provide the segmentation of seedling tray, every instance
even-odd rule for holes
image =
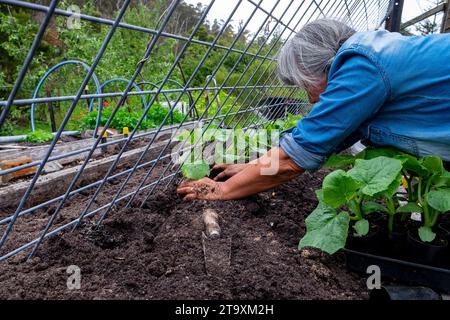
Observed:
[[[380,268],[382,277],[409,285],[414,285],[425,286],[436,290],[440,290],[450,294],[450,269],[438,267],[434,267],[396,259],[365,253],[347,249],[344,249],[348,269],[355,272],[367,275],[368,266],[375,265]]]

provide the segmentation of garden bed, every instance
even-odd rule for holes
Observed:
[[[47,241],[30,263],[24,263],[24,254],[0,264],[0,298],[37,299],[230,299],[367,299],[367,292],[364,279],[346,271],[343,255],[339,254],[332,257],[315,251],[298,252],[298,240],[305,234],[304,218],[318,205],[313,191],[320,187],[324,174],[320,172],[313,175],[308,174],[275,190],[245,200],[219,203],[193,202],[183,202],[175,193],[175,186],[156,192],[143,209],[133,208],[112,213],[98,231],[93,229],[90,220],[74,233],[68,233]],[[221,272],[207,275],[202,240],[202,213],[205,208],[215,209],[221,217],[222,239],[230,239],[230,265]],[[71,291],[67,289],[67,269],[71,264],[81,267],[81,290]],[[74,206],[70,209],[79,214],[80,206]]]

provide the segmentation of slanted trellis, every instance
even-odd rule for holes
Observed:
[[[299,92],[295,87],[283,85],[276,76],[276,48],[295,33],[305,23],[321,17],[333,17],[342,19],[359,31],[374,29],[381,26],[389,15],[395,1],[387,0],[292,0],[285,2],[278,0],[244,0],[230,1],[233,10],[212,42],[197,40],[195,35],[217,1],[212,0],[207,3],[199,20],[190,35],[174,34],[166,31],[166,27],[177,11],[180,0],[173,0],[162,17],[158,28],[154,29],[123,23],[123,18],[130,6],[131,0],[120,1],[121,8],[113,20],[81,14],[79,18],[90,23],[110,26],[109,32],[92,62],[82,84],[74,96],[54,96],[43,98],[27,98],[17,99],[17,95],[51,20],[55,16],[71,17],[73,13],[58,7],[60,1],[52,0],[48,6],[17,0],[0,0],[0,4],[41,12],[45,14],[35,38],[7,100],[0,102],[0,127],[5,123],[12,106],[28,106],[60,101],[70,101],[70,107],[46,152],[41,158],[15,168],[0,171],[0,176],[36,166],[36,172],[23,192],[20,201],[11,213],[0,215],[0,262],[24,251],[32,258],[43,241],[66,230],[74,229],[86,220],[95,218],[99,225],[113,209],[128,207],[138,200],[142,206],[158,187],[172,184],[179,174],[180,166],[170,163],[171,139],[160,142],[163,135],[176,129],[184,128],[191,131],[200,122],[207,128],[213,123],[220,128],[227,118],[233,127],[258,128],[274,120],[253,116],[268,107],[263,103],[269,97],[282,97],[287,101]],[[153,36],[126,86],[122,92],[86,94],[85,90],[118,28]],[[191,101],[183,121],[177,125],[171,125],[168,115],[160,127],[146,132],[132,131],[127,135],[103,144],[102,139],[117,111],[129,96],[145,95],[148,101],[139,124],[145,121],[146,116],[159,96],[177,92],[180,97],[169,106],[172,111],[185,93],[199,92],[197,100]],[[83,102],[107,97],[118,97],[111,116],[105,126],[89,146],[63,154],[53,154],[58,142],[77,105]],[[58,195],[37,203],[33,200],[35,187],[45,178],[44,172],[45,164],[82,154],[82,162]],[[161,38],[171,38],[180,42],[180,49],[166,75],[159,83],[148,83],[146,87],[138,76],[147,63],[151,63],[152,54]],[[205,52],[193,72],[179,88],[171,89],[166,88],[183,55],[189,46],[201,46]],[[51,206],[47,220],[39,234],[17,246],[6,245],[12,238],[17,237],[15,227],[19,224],[33,223],[33,216]],[[82,183],[85,172],[98,150],[110,146],[117,148],[103,175],[87,183]],[[230,46],[220,45],[219,40],[243,3],[250,3],[253,7],[236,38]],[[223,55],[211,76],[206,79],[204,87],[191,87],[192,81],[200,69],[208,60],[208,54],[213,50],[222,50]],[[84,198],[84,204],[77,217],[70,217],[63,224],[58,221],[68,203],[78,194],[84,195],[88,191],[92,193]],[[254,32],[245,49],[239,49],[235,46],[240,35],[254,18],[257,12],[264,13],[265,18],[259,21],[259,28]],[[236,53],[241,54],[223,83],[214,83],[214,77],[229,55]],[[243,76],[254,63],[263,71],[259,76],[256,72],[247,81],[241,75],[232,87],[228,83],[238,66],[243,67]],[[193,121],[187,115],[192,115],[199,98],[205,96],[205,92],[209,92],[207,109]],[[121,165],[123,159],[129,156],[130,144],[144,138],[145,144],[126,166]],[[304,113],[309,104],[295,101],[285,110],[299,114]],[[119,179],[117,186],[99,206],[97,201],[107,185]],[[215,114],[209,114],[208,108],[218,101],[219,92],[226,92],[226,98]],[[258,38],[264,32],[265,42],[259,44],[259,50],[250,50]],[[222,112],[221,107],[228,103],[234,106],[239,102],[238,111],[231,108],[226,112]],[[141,85],[142,91],[132,91],[136,84]]]

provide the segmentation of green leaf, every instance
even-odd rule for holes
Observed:
[[[358,236],[366,236],[369,232],[369,227],[370,229],[369,222],[369,221],[365,219],[364,219],[357,221],[353,227],[356,232]]]
[[[426,177],[429,173],[427,168],[422,165],[420,161],[416,158],[412,156],[407,154],[403,154],[402,157],[406,158],[407,160],[408,161],[404,162],[403,167],[407,172],[415,176],[420,177]]]
[[[362,191],[365,195],[372,196],[378,193],[386,191],[397,178],[401,171],[402,167],[402,163],[400,160],[389,158],[383,156],[370,160],[356,160],[355,167],[347,173],[353,178],[361,182],[362,186]]]
[[[329,205],[335,208],[338,208],[346,204],[355,197],[360,186],[360,183],[351,177],[341,170],[338,170],[328,175],[324,180],[323,185],[323,194],[324,202]]]
[[[26,141],[32,143],[43,143],[51,141],[54,139],[54,135],[50,132],[48,132],[41,130],[36,130],[35,132],[31,132],[31,133],[27,135]]]
[[[437,188],[448,187],[450,187],[450,172],[446,171],[444,171],[444,172],[442,175],[438,176],[434,176],[432,180],[433,185]]]
[[[432,242],[435,240],[436,236],[436,235],[432,230],[430,227],[424,227],[426,226],[419,228],[419,231],[418,229],[420,239],[424,242]]]
[[[333,154],[324,165],[325,168],[338,169],[344,169],[351,165],[353,165],[356,159],[356,158],[350,155],[341,155]]]
[[[427,201],[430,206],[434,209],[442,213],[446,213],[446,212],[450,211],[450,188],[446,188],[448,189],[442,189],[430,191],[426,196]]]
[[[324,204],[325,204],[323,195],[323,191],[321,188],[320,190],[316,190],[316,196],[319,202],[319,203]]]
[[[403,206],[398,208],[396,212],[399,213],[413,213],[418,212],[416,213],[421,213],[423,212],[423,208],[421,207],[416,203],[411,202]]]
[[[391,148],[367,148],[358,155],[357,156],[358,160],[359,159],[371,160],[380,157],[384,157],[393,158],[400,155],[403,155],[403,153],[395,149]]]
[[[384,206],[376,202],[367,202],[362,205],[362,209],[363,213],[367,215],[367,214],[376,213],[380,212],[389,213],[388,209]]]
[[[199,180],[207,176],[209,176],[210,172],[210,168],[209,164],[204,161],[195,161],[197,162],[189,163],[185,163],[182,167],[182,173],[184,177],[190,180]]]
[[[349,214],[346,212],[337,213],[335,209],[321,205],[318,206],[318,207],[306,220],[307,233],[300,242],[299,249],[302,249],[306,247],[314,247],[330,254],[333,254],[345,247],[348,233],[350,218]]]
[[[391,198],[395,195],[402,184],[402,176],[400,173],[388,187],[385,191],[382,192],[375,195],[374,197],[380,197]]]
[[[445,170],[444,169],[443,162],[439,157],[435,156],[425,156],[427,157],[423,157],[421,161],[423,166],[432,174],[430,175],[441,175],[443,174]]]

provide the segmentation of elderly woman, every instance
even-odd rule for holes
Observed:
[[[450,34],[406,37],[399,34],[385,31],[357,32],[339,21],[323,19],[308,24],[292,39],[287,42],[279,55],[279,76],[286,83],[306,90],[311,103],[315,104],[309,115],[300,122],[297,127],[283,137],[279,147],[272,149],[268,154],[252,164],[243,165],[217,166],[222,172],[216,180],[204,179],[198,182],[183,183],[177,191],[187,199],[224,200],[237,199],[271,189],[300,175],[305,171],[313,171],[319,169],[330,155],[343,150],[360,140],[376,146],[391,146],[417,156],[437,155],[450,162]],[[270,167],[279,167],[275,174],[261,174]],[[197,190],[210,190],[205,193]]]

